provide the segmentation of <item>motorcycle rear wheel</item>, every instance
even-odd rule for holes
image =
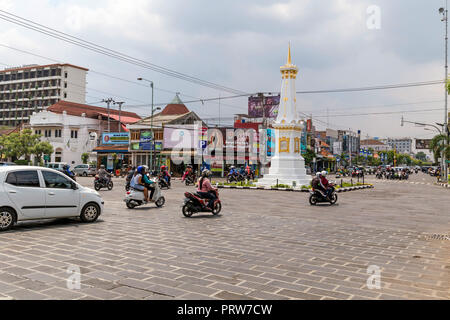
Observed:
[[[312,195],[309,197],[309,201],[310,205],[316,205],[318,201],[317,196],[313,194],[314,195]]]
[[[129,201],[128,202],[127,200],[126,205],[129,209],[134,209],[135,207],[135,205]]]

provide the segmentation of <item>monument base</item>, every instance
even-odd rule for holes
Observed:
[[[279,184],[283,184],[291,186],[295,183],[295,187],[309,186],[312,179],[312,177],[306,174],[306,170],[304,164],[304,159],[297,157],[285,157],[281,158],[276,156],[271,160],[271,166],[269,170],[269,173],[264,175],[262,179],[259,179],[256,185],[259,186],[269,187],[274,186],[278,183]]]

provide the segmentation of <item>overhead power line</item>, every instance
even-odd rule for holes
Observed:
[[[0,10],[0,18],[4,20],[26,28],[60,40],[110,57],[157,72],[162,74],[189,82],[221,91],[237,94],[245,92],[224,86],[192,76],[157,65],[128,55],[102,46],[82,39],[29,20],[3,10]]]

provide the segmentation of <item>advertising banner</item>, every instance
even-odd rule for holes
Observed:
[[[121,133],[103,133],[102,136],[102,144],[106,145],[119,144],[129,144],[129,136],[130,138],[129,132],[125,132]]]
[[[191,149],[195,148],[195,144],[194,129],[180,128],[164,128],[164,138],[163,145],[165,149],[171,149],[175,148],[182,149]]]
[[[430,148],[431,139],[416,139],[416,149],[425,149],[429,150]]]
[[[267,151],[267,155],[268,157],[272,157],[275,153],[275,130],[271,129],[267,129],[267,141],[266,145]]]
[[[278,108],[280,101],[280,97],[278,94],[277,96],[253,97],[248,97],[248,113],[249,117],[257,118],[261,118],[264,116],[263,111],[264,109],[265,117],[268,118],[276,118],[278,114]],[[264,107],[263,105],[264,102]]]

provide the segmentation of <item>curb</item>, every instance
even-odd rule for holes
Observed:
[[[450,184],[444,183],[435,183],[435,185],[440,186],[446,188],[450,188]]]
[[[294,189],[282,188],[260,187],[236,186],[218,185],[217,188],[236,189],[242,189],[263,190],[279,191],[300,192],[308,192],[311,190],[307,189]],[[365,185],[363,186],[359,186],[340,188],[336,189],[336,193],[347,192],[357,190],[368,189],[372,189],[375,187],[372,185]]]

